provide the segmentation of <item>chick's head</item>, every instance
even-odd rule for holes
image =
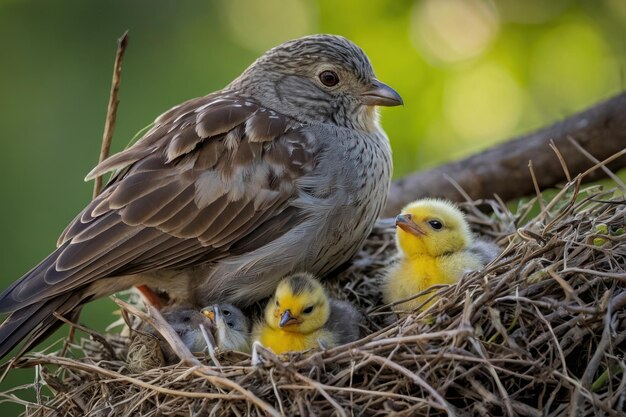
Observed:
[[[467,248],[473,240],[471,231],[462,212],[450,202],[434,199],[422,199],[407,205],[396,218],[397,231],[396,235],[398,247],[408,257],[426,255],[435,257],[453,253]]]
[[[218,304],[203,308],[202,313],[212,321],[217,328],[227,328],[239,332],[249,332],[249,321],[248,319],[241,310],[231,304],[223,303],[225,304]]]
[[[202,313],[214,324],[218,346],[223,349],[228,350],[233,350],[246,351],[250,332],[250,323],[248,319],[240,309],[230,304],[225,303],[208,306],[202,309]]]
[[[310,333],[323,327],[329,318],[330,310],[329,301],[321,284],[311,275],[304,273],[299,273],[283,279],[278,285],[274,295],[267,305],[265,312],[265,320],[270,327],[296,333]]]

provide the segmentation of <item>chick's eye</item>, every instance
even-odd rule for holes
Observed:
[[[234,326],[235,325],[231,322],[227,322],[227,326],[230,328],[233,328]]]
[[[229,310],[224,310],[222,311],[224,316],[230,316],[231,314]]]
[[[429,220],[428,223],[432,229],[433,228],[435,230],[441,230],[443,227],[443,225],[441,221],[434,219],[433,220]]]
[[[327,70],[328,71],[323,71],[319,76],[320,81],[326,86],[331,87],[337,85],[339,81],[339,78],[335,72]]]
[[[279,301],[277,299],[275,303],[276,307],[280,307]]]
[[[314,310],[314,306],[310,306],[306,308],[303,311],[304,314],[309,314]]]

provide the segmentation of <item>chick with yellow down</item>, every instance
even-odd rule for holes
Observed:
[[[388,272],[383,290],[385,302],[394,303],[412,296],[438,284],[453,284],[459,281],[463,274],[470,271],[481,269],[488,260],[493,257],[495,245],[479,241],[480,245],[474,245],[474,240],[468,224],[462,212],[449,201],[435,199],[422,199],[407,205],[396,218],[396,241],[402,259]],[[393,306],[395,312],[408,312],[418,307],[433,294],[427,294]],[[423,307],[433,304],[433,299]]]
[[[256,324],[253,334],[253,339],[277,354],[293,351],[301,351],[320,346],[327,348],[357,340],[359,336],[359,325],[362,315],[349,303],[344,301],[329,299],[320,283],[312,275],[305,273],[299,273],[283,279],[278,285],[274,294],[266,306],[264,314],[264,320]]]

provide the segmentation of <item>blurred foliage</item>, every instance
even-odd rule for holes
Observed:
[[[461,157],[506,139],[550,123],[622,90],[626,57],[626,0],[498,0],[398,0],[374,1],[240,0],[220,1],[112,0],[104,2],[77,0],[18,1],[0,0],[0,144],[0,183],[3,199],[0,208],[2,277],[0,283],[4,288],[48,254],[64,227],[91,197],[91,186],[81,180],[96,162],[109,92],[115,41],[126,29],[130,29],[130,44],[124,65],[120,107],[113,151],[121,150],[133,135],[166,109],[182,101],[223,87],[265,50],[285,40],[311,33],[337,33],[352,39],[368,53],[380,78],[398,90],[406,102],[405,108],[383,109],[383,121],[394,150],[396,176]],[[87,308],[82,320],[100,329],[113,320],[111,301],[104,300]],[[21,379],[12,374],[2,386],[16,386]],[[0,404],[0,408],[15,412],[16,408]]]

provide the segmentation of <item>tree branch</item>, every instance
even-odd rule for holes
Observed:
[[[118,95],[121,82],[121,75],[122,63],[125,51],[128,44],[128,30],[117,40],[117,48],[109,100],[105,125],[99,158],[99,163],[108,157],[115,127],[117,111],[119,103]],[[102,175],[95,178],[93,194],[93,198],[97,197],[101,190],[102,186]]]
[[[572,177],[587,170],[595,163],[571,142],[570,137],[587,152],[600,161],[626,148],[626,93],[622,93],[553,125],[530,134],[519,137],[464,159],[446,164],[433,169],[411,174],[392,183],[384,216],[392,216],[398,213],[404,205],[421,197],[439,197],[457,201],[464,201],[463,197],[452,185],[446,176],[455,181],[474,199],[489,198],[496,194],[506,201],[532,194],[534,190],[532,178],[528,166],[531,160],[539,188],[545,189],[567,180],[558,158],[550,147],[552,141],[562,156]],[[612,171],[626,166],[626,156],[622,156],[606,166]],[[585,177],[585,181],[591,181],[608,175],[602,170],[598,170]]]

